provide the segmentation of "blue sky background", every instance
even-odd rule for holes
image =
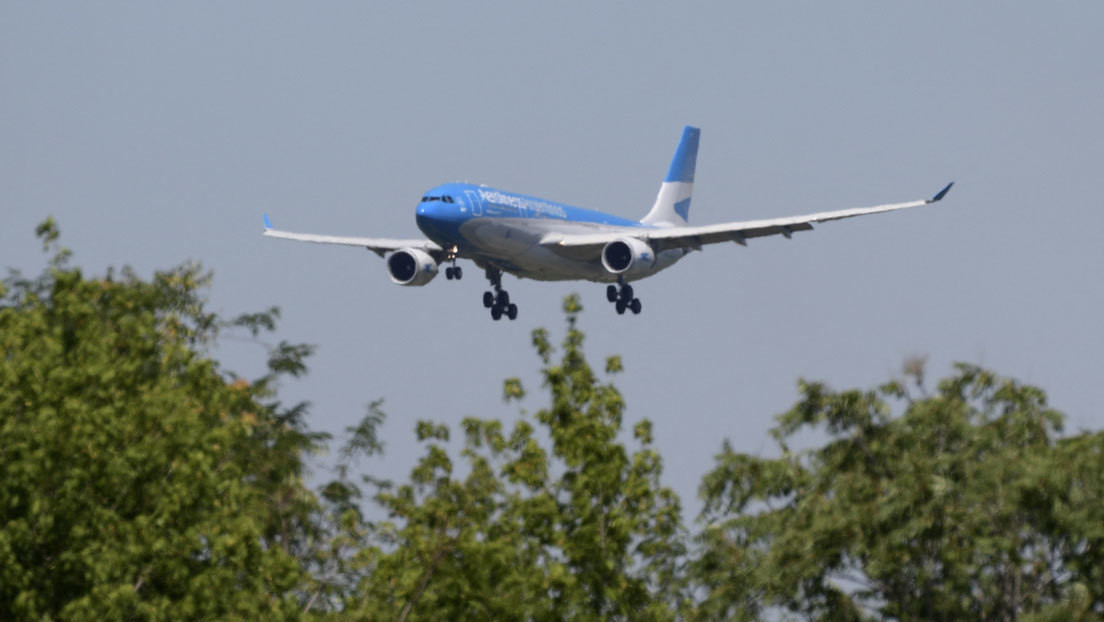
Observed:
[[[285,386],[284,397],[313,401],[312,426],[335,432],[358,421],[368,400],[385,397],[387,457],[361,465],[378,476],[403,478],[419,452],[411,430],[419,417],[455,423],[468,414],[512,420],[519,410],[501,403],[501,379],[520,375],[531,391],[530,410],[544,404],[528,332],[542,325],[562,335],[561,297],[579,291],[591,359],[621,353],[627,372],[615,380],[628,401],[628,421],[651,418],[666,465],[665,477],[694,512],[697,485],[725,437],[739,450],[769,454],[772,416],[793,404],[797,377],[824,380],[837,388],[873,386],[898,373],[906,356],[927,355],[930,378],[948,374],[953,361],[971,361],[1045,388],[1074,430],[1102,426],[1098,384],[1103,373],[1104,147],[1104,3],[819,3],[361,3],[195,2],[176,5],[2,2],[0,6],[0,263],[34,273],[44,262],[32,228],[54,214],[78,263],[92,271],[128,263],[143,274],[196,258],[215,271],[211,305],[227,315],[277,305],[285,312],[278,336],[319,345],[308,378]],[[684,124],[703,128],[690,222],[705,223],[788,215],[927,197],[952,179],[959,182],[945,202],[930,208],[821,225],[813,232],[709,248],[635,287],[646,308],[639,317],[617,317],[597,284],[506,281],[521,310],[518,321],[493,323],[479,301],[486,284],[472,266],[460,283],[438,279],[425,288],[394,287],[373,253],[261,238],[262,210],[282,229],[349,235],[417,236],[413,209],[424,190],[446,181],[471,181],[636,218],[648,211]],[[218,354],[229,368],[255,375],[264,357],[257,345],[227,341]]]

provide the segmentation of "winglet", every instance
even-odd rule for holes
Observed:
[[[272,228],[269,218],[266,213],[262,213],[265,230],[268,230]]]
[[[951,182],[946,186],[929,200],[928,199],[928,203],[932,203],[937,202],[943,199],[953,186],[955,182]]]

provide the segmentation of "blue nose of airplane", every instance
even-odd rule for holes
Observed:
[[[427,225],[442,224],[454,219],[452,212],[455,211],[453,207],[440,202],[434,202],[430,203],[424,202],[418,205],[416,212],[416,219],[419,226]]]
[[[445,244],[455,239],[461,223],[466,215],[462,205],[449,196],[428,195],[422,199],[416,210],[416,222],[418,227],[431,239],[441,244]]]

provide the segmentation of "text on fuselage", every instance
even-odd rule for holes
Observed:
[[[479,191],[480,199],[489,204],[516,208],[521,217],[545,218],[552,217],[566,219],[567,215],[562,206],[503,193],[496,191],[481,190]]]

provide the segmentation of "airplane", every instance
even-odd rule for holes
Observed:
[[[332,236],[275,230],[264,213],[264,236],[316,243],[365,247],[385,259],[387,274],[396,285],[425,286],[437,276],[439,266],[444,263],[446,280],[461,279],[464,272],[456,260],[469,259],[483,270],[492,290],[483,292],[483,304],[494,320],[517,318],[518,308],[502,285],[503,273],[541,281],[580,280],[607,283],[607,298],[619,315],[642,312],[642,304],[630,283],[656,274],[702,246],[726,241],[746,246],[749,239],[774,235],[790,238],[795,232],[812,230],[815,223],[922,206],[943,200],[955,182],[951,182],[929,199],[787,217],[697,226],[689,225],[689,213],[700,135],[700,129],[686,125],[653,207],[640,221],[471,183],[448,183],[428,190],[416,207],[416,224],[428,239],[402,239]]]

